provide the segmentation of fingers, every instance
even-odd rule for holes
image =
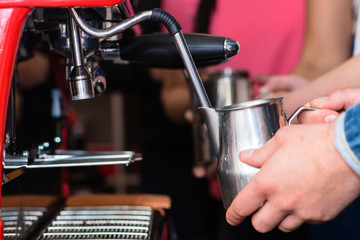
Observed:
[[[340,114],[337,112],[332,110],[326,109],[320,109],[322,110],[306,111],[302,112],[298,117],[299,124],[300,123],[330,123],[335,121]]]
[[[257,180],[259,177],[257,173],[252,179],[239,193],[233,201],[226,213],[226,219],[229,224],[234,226],[239,224],[244,221],[245,218],[259,209],[259,208],[266,200],[265,191],[258,191],[264,186]],[[278,142],[275,137],[267,142],[264,146],[256,150],[255,149],[251,149],[240,152],[239,157],[243,162],[256,167],[261,167],[263,164],[276,150],[279,147]],[[260,228],[265,230],[268,228],[265,226]]]
[[[280,224],[287,215],[288,213],[281,211],[278,210],[280,209],[275,208],[268,202],[266,202],[259,210],[259,211],[255,213],[252,217],[252,224],[257,231],[263,233],[269,232],[270,231]]]
[[[265,83],[263,87],[261,87],[259,91],[262,92],[266,92],[287,91],[291,91],[295,89],[299,88],[305,85],[308,81],[305,79],[299,76],[295,75],[280,75],[272,76],[260,75],[256,77],[258,81]]]
[[[346,110],[348,108],[360,102],[360,89],[340,89],[333,92],[325,97],[318,98],[311,101],[310,104],[313,107],[323,108],[330,109],[336,111]]]
[[[304,222],[304,221],[292,214],[287,213],[283,211],[280,211],[272,206],[267,201],[259,210],[259,211],[254,214],[252,218],[252,224],[257,231],[263,233],[269,232],[276,227],[280,230],[284,232],[291,232],[295,230],[301,226]]]
[[[284,232],[291,232],[295,230],[301,226],[304,222],[304,221],[299,218],[298,218],[293,215],[287,215],[278,226],[279,230],[283,231]]]
[[[262,75],[258,75],[257,78],[258,81],[264,83],[264,86],[260,89],[265,89],[268,91],[291,90],[292,88],[292,84],[288,82],[288,77],[287,75],[283,76],[272,76]]]
[[[250,215],[259,209],[266,199],[264,195],[260,191],[256,191],[256,181],[250,181],[249,184],[244,187],[235,198],[232,203],[228,209],[226,213],[226,219],[229,224],[233,226],[238,225],[244,221],[246,217]]]
[[[322,110],[314,111],[306,111],[302,112],[298,118],[300,123],[329,123],[334,122],[341,112],[354,105],[360,102],[360,89],[340,89],[333,92],[325,97],[321,97],[313,100],[305,105],[318,108],[322,108]]]
[[[252,149],[241,151],[239,155],[239,159],[243,162],[249,165],[260,168],[263,165],[266,160],[270,158],[278,148],[279,146],[278,142],[274,136],[273,138],[268,141],[265,145],[258,149]]]
[[[299,123],[329,123],[334,122],[341,112],[356,104],[360,102],[360,89],[340,89],[333,92],[325,97],[321,97],[313,100],[305,105],[318,108],[322,108],[322,110],[314,111],[306,111],[302,113],[298,116]]]

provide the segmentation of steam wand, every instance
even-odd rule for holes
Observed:
[[[193,59],[185,39],[181,30],[181,27],[175,18],[170,14],[160,9],[155,9],[151,11],[145,11],[135,15],[132,17],[127,19],[120,23],[106,29],[95,29],[90,26],[79,16],[74,8],[69,8],[70,12],[73,18],[82,30],[88,34],[100,38],[104,38],[112,36],[121,32],[143,21],[148,20],[156,22],[159,22],[165,26],[169,32],[173,36],[176,45],[192,84],[193,88],[198,99],[200,107],[212,108],[210,102],[206,93]]]
[[[70,18],[69,21],[70,37],[72,52],[73,67],[69,75],[68,81],[70,85],[71,94],[72,96],[72,100],[77,100],[93,98],[95,96],[92,76],[85,66],[84,59],[81,47],[80,31],[78,27],[73,18]]]

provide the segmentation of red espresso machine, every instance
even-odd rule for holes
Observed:
[[[69,45],[64,54],[70,61],[72,66],[67,80],[69,84],[72,101],[93,98],[96,90],[103,91],[103,83],[94,81],[94,73],[89,72],[84,59],[83,40],[82,32],[98,40],[98,45],[90,53],[99,52],[103,59],[120,59],[125,62],[135,63],[150,66],[170,68],[186,68],[195,92],[199,99],[208,99],[198,94],[203,94],[201,82],[195,66],[209,66],[225,61],[239,51],[238,43],[228,38],[199,34],[182,34],[180,25],[171,15],[159,9],[142,12],[135,14],[129,0],[0,0],[0,132],[0,136],[5,140],[10,95],[18,51],[23,31],[28,18],[38,9],[55,9],[55,16],[64,19],[69,40]],[[4,198],[0,193],[0,200],[10,209],[1,209],[3,218],[0,222],[0,239],[60,239],[64,238],[81,239],[103,238],[124,239],[171,239],[171,233],[162,236],[164,222],[162,218],[166,215],[163,210],[170,207],[170,200],[165,196],[157,196],[136,194],[132,196],[118,196],[106,195],[87,197],[70,197],[59,202],[47,197],[25,196],[22,200],[27,199],[33,208],[43,207],[41,203],[52,206],[47,217],[37,217],[41,220],[38,224],[31,223],[32,234],[17,234],[4,236],[4,213],[9,212],[19,201],[17,197]],[[123,164],[128,164],[140,159],[135,153],[129,151],[115,152],[99,152],[95,161],[93,153],[78,151],[58,151],[43,158],[39,157],[42,149],[38,149],[37,155],[30,160],[29,156],[23,154],[20,158],[6,155],[5,143],[0,145],[2,167],[0,174],[3,183],[8,181],[26,168],[89,166]],[[107,223],[111,222],[110,227],[100,236],[101,228],[84,233],[86,227],[92,230],[92,226],[83,226],[90,221],[88,217],[98,215],[114,217],[113,213],[118,213],[122,217],[131,215],[136,220],[144,216],[149,222],[134,231],[133,225],[122,234],[123,228],[113,224],[114,219],[101,219]],[[86,13],[87,9],[100,9],[100,12],[105,12],[114,7],[123,7],[126,16],[106,24],[94,26],[87,21],[86,17],[78,12]],[[163,24],[168,30],[170,34],[154,34],[138,36],[140,31],[135,28],[140,23],[147,20]],[[74,230],[74,226],[62,225],[64,221],[60,221],[59,226],[52,226],[52,230],[40,229],[50,223],[58,214],[62,216],[68,214],[68,219],[74,219],[75,215],[83,218],[77,227],[82,230]],[[117,37],[113,40],[113,36],[118,36],[130,27],[134,29],[135,37],[124,39]],[[54,237],[53,233],[54,229],[66,230],[66,234]],[[157,228],[157,235],[152,227],[160,221],[162,226]],[[4,169],[12,170],[12,174],[5,175]],[[72,231],[80,231],[75,238]],[[126,221],[135,221],[132,217]],[[48,20],[43,17],[43,23]],[[100,223],[94,223],[98,227]],[[199,103],[204,106],[206,103]]]

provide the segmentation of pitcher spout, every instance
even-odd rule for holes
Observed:
[[[204,107],[200,107],[198,108],[205,122],[208,132],[208,136],[210,140],[210,143],[215,155],[218,156],[220,155],[220,137],[219,114],[215,109],[211,108]]]

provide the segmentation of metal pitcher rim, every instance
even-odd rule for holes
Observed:
[[[260,106],[268,104],[272,102],[280,101],[282,104],[283,97],[280,97],[276,98],[267,98],[254,100],[230,105],[221,107],[214,109],[217,111],[223,111],[238,110],[251,108]]]

